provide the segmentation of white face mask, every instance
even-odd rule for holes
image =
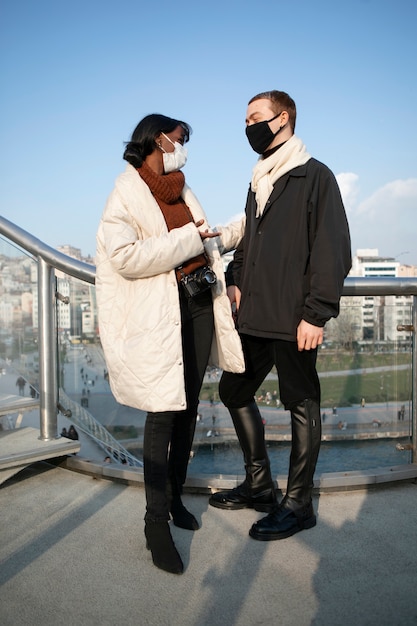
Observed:
[[[163,133],[161,133],[174,147],[174,152],[166,152],[161,145],[161,149],[163,152],[163,160],[165,174],[166,173],[177,171],[181,169],[186,164],[187,158],[187,149],[178,142],[172,142],[170,138]]]

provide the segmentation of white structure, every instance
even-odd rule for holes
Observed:
[[[366,296],[362,299],[361,324],[361,340],[376,342],[392,342],[401,340],[404,336],[397,331],[397,325],[410,323],[412,300],[411,296]],[[393,277],[406,276],[407,266],[403,266],[393,258],[379,256],[378,249],[358,249],[352,263],[351,276],[376,277]]]

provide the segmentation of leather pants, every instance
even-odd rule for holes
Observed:
[[[169,520],[169,510],[172,497],[179,496],[182,492],[182,487],[185,482],[196,422],[196,410],[192,408],[180,413],[172,412],[148,413],[145,425],[143,453],[144,467],[144,477],[147,508],[145,517],[146,521],[160,522]]]

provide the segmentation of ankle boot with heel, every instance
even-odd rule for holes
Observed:
[[[146,522],[145,527],[146,546],[151,552],[154,565],[160,569],[175,574],[182,574],[184,570],[183,563],[172,538],[170,531],[168,522]]]

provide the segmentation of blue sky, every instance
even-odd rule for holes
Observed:
[[[225,223],[242,211],[256,155],[249,147],[243,130],[247,101],[258,92],[273,89],[287,91],[296,101],[298,112],[296,134],[303,139],[310,154],[327,164],[338,177],[350,222],[353,249],[369,247],[409,264],[417,264],[416,212],[417,208],[417,39],[415,35],[417,4],[414,0],[352,0],[345,2],[325,0],[289,2],[230,0],[160,2],[75,0],[69,3],[58,0],[3,0],[0,11],[1,116],[0,121],[0,214],[54,247],[69,243],[94,256],[95,233],[106,200],[116,177],[124,168],[123,147],[140,118],[149,113],[158,112],[187,121],[193,129],[185,172],[187,181],[201,201],[212,225]]]

